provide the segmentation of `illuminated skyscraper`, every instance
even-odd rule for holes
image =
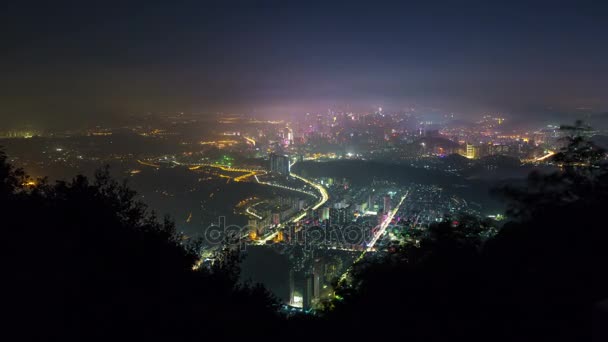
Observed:
[[[323,207],[321,211],[321,220],[328,220],[330,217],[330,208],[328,207]]]
[[[466,154],[465,156],[470,159],[477,159],[479,156],[479,147],[471,144],[467,144],[466,147]]]

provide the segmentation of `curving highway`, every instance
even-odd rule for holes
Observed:
[[[323,186],[296,174],[290,172],[291,176],[298,179],[311,186],[315,188],[321,195],[317,203],[312,206],[312,207],[305,208],[304,212],[300,213],[289,221],[289,223],[296,223],[306,217],[306,212],[311,208],[315,210],[325,204],[329,200],[329,195],[327,191]],[[279,232],[283,225],[280,225],[276,231],[264,238],[257,240],[257,244],[264,244],[268,241],[272,240]],[[298,189],[267,183],[263,183],[258,180],[256,175],[256,180],[260,183],[279,187],[312,195],[311,193]]]
[[[321,185],[313,182],[305,178],[294,173],[290,173],[291,176],[298,179],[315,188],[321,195],[320,201],[311,208],[314,210],[316,210],[328,201],[329,197],[327,190]]]

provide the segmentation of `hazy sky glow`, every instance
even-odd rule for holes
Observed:
[[[0,119],[7,121],[41,120],[51,122],[103,120],[128,114],[164,111],[291,113],[322,110],[330,106],[364,110],[376,105],[397,109],[412,106],[467,114],[485,111],[501,111],[519,115],[590,108],[594,111],[608,111],[608,7],[605,2],[560,4],[554,1],[534,4],[508,2],[498,5],[490,1],[417,5],[406,2],[322,2],[252,1],[128,2],[99,2],[96,6],[83,2],[52,2],[3,5],[0,11],[2,55],[0,86]]]

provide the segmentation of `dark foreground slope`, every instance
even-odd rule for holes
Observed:
[[[470,218],[436,225],[420,238],[419,245],[405,246],[379,261],[366,263],[354,269],[352,282],[338,286],[335,299],[327,302],[327,309],[317,317],[284,318],[277,314],[277,304],[262,287],[249,287],[238,284],[238,255],[225,250],[218,255],[220,261],[211,269],[192,270],[197,254],[183,243],[170,221],[160,223],[133,199],[133,192],[110,179],[106,172],[100,172],[92,182],[80,176],[68,183],[28,185],[27,176],[6,163],[5,155],[0,155],[0,217],[2,221],[5,284],[3,308],[10,318],[7,325],[23,340],[39,339],[86,340],[130,337],[140,340],[204,340],[214,336],[274,339],[297,338],[325,338],[346,339],[372,336],[422,341],[466,340],[473,341],[590,340],[592,333],[605,334],[605,312],[595,311],[608,296],[608,283],[605,270],[608,264],[608,233],[605,216],[605,205],[608,201],[608,170],[603,163],[605,153],[577,137],[556,159],[563,171],[549,176],[532,174],[524,187],[501,189],[509,204],[508,221],[495,236],[487,235],[487,223]]]

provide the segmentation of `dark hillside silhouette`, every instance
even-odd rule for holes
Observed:
[[[359,263],[350,274],[350,281],[339,284],[335,297],[317,317],[298,317],[287,319],[278,315],[277,303],[263,287],[238,284],[240,255],[227,249],[214,267],[193,272],[192,267],[197,258],[194,249],[184,245],[170,220],[159,221],[134,199],[135,192],[111,179],[107,170],[100,170],[93,181],[81,176],[52,185],[43,180],[32,182],[24,172],[8,165],[5,154],[0,154],[0,202],[6,282],[5,307],[22,339],[41,338],[84,340],[119,336],[150,340],[203,340],[219,334],[225,337],[250,337],[253,331],[267,339],[284,338],[295,331],[311,336],[355,338],[372,334],[377,338],[387,336],[416,341],[440,341],[453,340],[484,341],[589,340],[592,332],[606,334],[599,324],[592,328],[592,315],[596,322],[607,315],[592,310],[601,307],[607,297],[608,233],[606,228],[605,207],[608,202],[608,173],[604,151],[582,137],[583,125],[566,128],[570,133],[565,148],[553,158],[562,170],[551,175],[531,174],[525,186],[498,189],[508,203],[507,222],[500,227],[494,222],[463,215],[435,225],[417,237],[419,243],[400,247],[383,258]]]
[[[605,207],[608,202],[608,171],[602,162],[606,153],[579,134],[583,127],[579,123],[572,127],[563,127],[572,133],[567,139],[567,146],[553,158],[563,171],[546,176],[532,173],[525,187],[499,189],[509,204],[508,221],[496,236],[486,239],[482,233],[487,228],[484,222],[467,219],[456,224],[447,222],[434,225],[418,246],[408,246],[380,261],[358,267],[350,284],[341,287],[333,310],[328,313],[329,320],[383,326],[378,333],[384,335],[403,333],[415,340],[447,340],[451,339],[520,341],[525,340],[590,340],[592,307],[608,296],[606,269],[608,262],[608,231],[606,227]]]
[[[274,299],[261,287],[238,285],[237,265],[227,263],[212,270],[192,271],[197,254],[181,245],[180,237],[169,220],[159,223],[156,217],[148,213],[144,205],[134,200],[135,193],[110,178],[107,170],[100,171],[92,182],[80,175],[71,181],[50,185],[43,181],[35,186],[25,185],[26,174],[7,165],[5,155],[0,154],[0,192],[4,258],[8,286],[5,290],[7,301],[4,308],[17,323],[17,332],[23,339],[46,338],[85,340],[102,336],[130,335],[138,338],[187,337],[201,337],[220,332],[226,336],[240,335],[245,330],[225,330],[237,322],[244,328],[255,321],[272,322],[277,318]]]

